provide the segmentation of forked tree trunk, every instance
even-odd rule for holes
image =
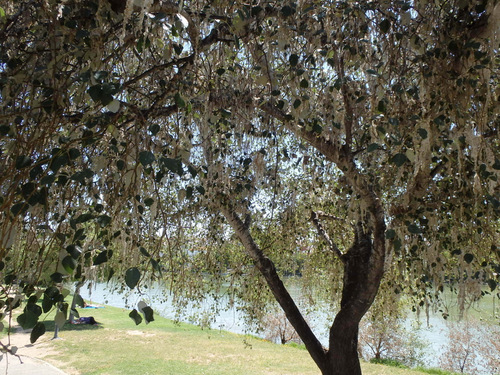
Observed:
[[[330,346],[329,350],[325,350],[310,328],[283,284],[271,260],[266,257],[254,241],[249,230],[249,225],[244,223],[227,203],[221,206],[221,210],[250,256],[254,259],[256,266],[264,277],[275,298],[285,312],[286,316],[304,343],[309,353],[321,371],[323,375],[361,375],[361,371],[358,353],[358,329],[360,321],[373,302],[378,290],[384,270],[384,238],[385,226],[382,220],[380,225],[376,225],[372,243],[372,234],[364,231],[361,224],[357,226],[353,246],[341,257],[344,265],[344,272],[341,308],[335,319],[330,331],[329,341]]]
[[[328,365],[322,375],[362,375],[358,353],[358,338],[359,322],[372,304],[378,291],[383,272],[383,259],[377,257],[371,238],[371,234],[364,232],[362,226],[358,225],[354,243],[347,253],[343,255],[344,267],[343,289],[342,293],[341,308],[335,319],[330,331],[329,341],[330,347],[327,354]]]

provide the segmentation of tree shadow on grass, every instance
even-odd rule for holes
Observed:
[[[102,324],[72,324],[68,322],[66,322],[63,327],[59,330],[59,332],[70,331],[81,331],[94,330],[101,329],[103,328]],[[43,323],[45,324],[46,332],[54,332],[55,330],[55,325],[54,321],[47,321]]]

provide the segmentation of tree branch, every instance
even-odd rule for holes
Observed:
[[[338,66],[339,78],[341,81],[341,91],[344,103],[345,109],[345,116],[344,120],[345,136],[346,137],[345,142],[347,149],[351,149],[352,139],[352,129],[353,125],[354,115],[353,109],[351,103],[351,99],[349,96],[348,87],[345,75],[344,68],[344,64],[343,57],[339,57]]]
[[[311,215],[310,218],[313,223],[316,227],[318,231],[318,232],[324,239],[330,248],[330,250],[336,254],[336,255],[340,260],[344,261],[343,256],[343,254],[336,245],[330,238],[328,234],[325,230],[321,224],[319,220],[319,214],[320,212],[311,211]],[[325,214],[323,213],[321,212],[321,214]]]
[[[219,208],[226,219],[233,229],[248,254],[254,261],[256,266],[264,277],[271,291],[285,313],[287,318],[303,341],[308,351],[313,359],[320,368],[324,368],[326,352],[317,338],[314,334],[281,280],[272,261],[264,255],[262,251],[255,242],[251,234],[248,226],[240,218],[229,203],[223,199],[219,204]]]
[[[10,347],[9,346],[4,344],[1,342],[0,341],[0,345],[2,352],[8,353],[18,358],[21,364],[23,363],[22,359],[20,355],[16,354],[17,349],[17,347],[16,350],[12,350],[16,347]]]

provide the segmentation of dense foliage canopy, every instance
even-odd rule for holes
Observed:
[[[422,306],[430,304],[446,286],[456,288],[462,298],[496,290],[500,270],[499,227],[500,194],[499,43],[500,6],[498,1],[254,1],[245,3],[223,0],[209,1],[27,0],[2,2],[0,10],[0,245],[4,311],[17,302],[12,287],[30,297],[23,314],[32,326],[39,316],[36,289],[44,285],[43,310],[63,301],[56,287],[66,280],[117,278],[133,289],[150,277],[167,279],[173,290],[194,299],[225,286],[232,297],[249,301],[248,311],[257,315],[266,298],[261,285],[266,283],[324,373],[350,373],[335,357],[338,331],[350,326],[349,353],[357,341],[357,324],[373,301],[384,273],[393,292],[410,294]],[[320,290],[340,309],[331,332],[330,351],[322,349],[280,281],[281,275],[302,274],[305,285]]]

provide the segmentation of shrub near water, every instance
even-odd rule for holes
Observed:
[[[440,358],[440,367],[450,371],[455,371],[459,373],[475,374],[479,371],[490,374],[499,374],[500,368],[500,326],[487,324],[474,320],[468,320],[464,322],[448,322],[446,334],[448,339],[448,345],[444,348],[444,352]]]
[[[365,360],[376,361],[372,363],[381,363],[397,367],[406,366],[413,367],[422,363],[423,351],[425,344],[418,336],[417,332],[413,329],[410,330],[405,328],[405,322],[408,317],[408,310],[398,295],[386,291],[379,296],[372,307],[360,323],[359,346],[359,353]],[[381,286],[381,290],[387,289],[387,284]]]

